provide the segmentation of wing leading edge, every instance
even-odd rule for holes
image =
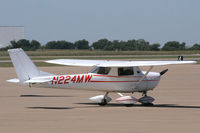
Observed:
[[[87,60],[71,59],[54,59],[56,60],[52,60],[44,61],[48,63],[63,65],[74,66],[92,66],[109,67],[124,67],[141,66],[158,66],[163,65],[180,64],[194,64],[198,62],[194,61],[121,61],[105,60]]]

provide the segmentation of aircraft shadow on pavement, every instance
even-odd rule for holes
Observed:
[[[27,107],[25,108],[32,109],[42,109],[57,110],[65,110],[69,109],[84,108],[97,108],[112,107],[125,107],[125,105],[117,103],[112,103],[108,104],[105,106],[99,106],[98,104],[94,103],[75,103],[75,104],[90,105],[88,106],[82,106],[66,107],[47,107],[41,106],[31,107]],[[193,109],[200,109],[200,106],[188,106],[184,105],[170,104],[156,104],[152,106],[148,105],[150,106],[145,106],[140,104],[136,104],[132,106],[128,106],[133,108],[137,107],[141,107],[156,108],[178,108]]]
[[[200,109],[200,106],[194,106],[184,105],[170,104],[160,104],[148,105],[144,106],[146,105],[137,104],[135,104],[132,106],[129,107],[142,107],[157,108],[183,108],[188,109],[193,108],[194,109],[195,108]],[[110,103],[105,106],[106,107],[121,107],[125,106],[125,105],[117,103]],[[98,105],[95,103],[77,103],[75,104],[79,104],[94,105]]]
[[[62,95],[20,95],[20,97],[72,97],[74,96]]]
[[[71,109],[73,108],[67,107],[28,107],[26,108],[33,109],[48,109],[61,110]]]
[[[82,106],[68,107],[45,107],[39,106],[41,107],[37,106],[39,107],[27,107],[25,108],[32,109],[43,109],[56,110],[65,110],[70,109],[83,108],[99,108],[102,106],[97,106],[99,105],[95,106]]]

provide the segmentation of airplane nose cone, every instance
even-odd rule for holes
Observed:
[[[150,77],[154,78],[162,76],[160,75],[162,74],[155,72],[148,72],[150,73],[146,76],[150,78]]]
[[[147,80],[158,82],[159,82],[161,76],[160,73],[154,72],[150,72],[147,76]]]
[[[154,72],[150,72],[147,76],[147,80],[149,81],[148,84],[148,86],[147,86],[149,90],[153,90],[153,88],[155,88],[158,84],[160,80],[160,76],[161,77],[160,73]]]

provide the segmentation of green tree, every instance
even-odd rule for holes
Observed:
[[[73,43],[65,41],[51,41],[47,43],[44,47],[46,49],[74,49],[75,47]]]
[[[110,43],[111,44],[106,45],[104,49],[107,50],[120,50],[120,42],[117,40],[115,40]]]
[[[45,49],[56,49],[56,41],[49,41],[50,42],[47,42],[46,46],[45,44]]]
[[[41,46],[41,45],[38,41],[34,40],[33,39],[30,43],[30,50],[36,50],[40,48]]]
[[[76,49],[89,49],[89,42],[87,40],[83,39],[83,40],[76,41],[74,44]]]
[[[162,50],[169,51],[183,50],[185,50],[185,45],[187,45],[183,42],[184,43],[180,43],[177,41],[170,41],[166,43],[165,43],[163,47],[162,46]]]
[[[18,43],[14,40],[9,42],[11,43],[10,47],[13,48],[19,48]]]
[[[108,45],[111,45],[111,41],[110,41],[107,39],[102,39],[98,40],[98,41],[93,43],[92,45],[94,48],[95,49],[102,49],[103,50],[104,49],[105,51],[105,47]]]
[[[104,50],[147,50],[145,51],[150,50],[149,42],[148,42],[143,39],[136,40],[132,39],[134,40],[128,40],[127,42],[125,41],[121,41],[115,40],[109,43],[106,43],[108,44],[104,46]]]
[[[112,43],[113,49],[116,50],[121,50],[121,48],[119,40],[114,40]]]
[[[150,50],[149,42],[148,42],[143,39],[140,39],[136,40],[135,44],[136,42],[136,50],[142,51],[146,51]]]
[[[23,48],[25,50],[35,50],[39,49],[41,45],[38,41],[34,40],[33,39],[30,43],[30,41],[25,39],[20,39],[22,40],[18,40],[17,43],[15,40],[11,41],[11,45],[8,47],[6,48]]]
[[[119,46],[118,50],[127,50],[126,47],[127,42],[125,41],[121,41],[119,42]]]
[[[25,39],[20,39],[22,40],[18,40],[17,43],[14,39],[14,41],[11,41],[11,47],[14,48],[23,48],[25,50],[31,50],[31,48],[30,41]]]
[[[179,44],[179,50],[185,50],[186,48],[186,44],[187,43],[183,42]]]
[[[128,40],[125,45],[125,50],[136,50],[136,40],[132,39],[134,40]]]
[[[195,44],[189,49],[192,50],[200,50],[200,44]]]
[[[160,44],[156,43],[151,45],[150,46],[150,50],[153,51],[159,51],[160,50],[159,46],[160,48]]]
[[[74,49],[75,48],[73,43],[65,41],[57,41],[57,43],[56,44],[58,49]]]

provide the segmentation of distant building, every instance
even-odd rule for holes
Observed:
[[[25,38],[24,33],[24,27],[22,26],[0,26],[0,48],[5,47],[9,45],[10,45],[10,41],[14,41],[13,40],[17,41],[21,39],[24,39]]]

